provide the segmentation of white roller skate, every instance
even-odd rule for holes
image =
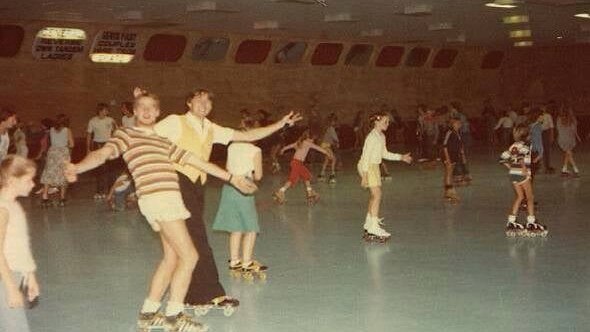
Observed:
[[[334,174],[331,174],[328,179],[328,183],[331,184],[336,184],[336,178]]]
[[[271,169],[272,174],[276,174],[280,172],[281,168],[279,162],[275,161],[272,164],[272,171]]]
[[[539,223],[536,220],[527,218],[526,231],[526,236],[531,237],[546,237],[548,234],[548,230],[546,226]]]
[[[229,267],[230,275],[233,277],[240,277],[240,272],[242,268],[242,264],[240,260],[234,261],[233,263],[230,259],[228,262],[229,263]]]
[[[370,222],[367,229],[365,231],[363,238],[368,242],[376,242],[383,243],[387,241],[392,235],[386,231],[381,227],[383,219],[374,217],[370,217]]]
[[[457,204],[460,202],[460,198],[454,188],[449,188],[451,189],[446,189],[443,196],[446,201],[451,204]]]
[[[277,190],[277,191],[273,193],[273,200],[277,203],[282,205],[283,204],[286,202],[285,192],[281,190]]]

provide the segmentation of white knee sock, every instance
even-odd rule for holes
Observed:
[[[152,300],[146,298],[144,301],[141,311],[143,313],[152,313],[156,312],[160,309],[161,305],[161,302],[152,301]]]

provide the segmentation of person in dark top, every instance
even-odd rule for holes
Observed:
[[[454,170],[457,165],[466,163],[464,148],[462,139],[459,133],[462,123],[460,119],[456,118],[452,118],[449,122],[449,128],[446,133],[443,143],[443,157],[442,155],[444,166],[444,198],[453,203],[459,202],[459,197],[453,186],[453,174]]]

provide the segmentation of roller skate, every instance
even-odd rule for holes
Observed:
[[[236,309],[239,305],[239,300],[226,296],[223,296],[216,298],[206,304],[194,305],[187,305],[185,309],[186,311],[193,312],[195,316],[203,316],[208,314],[211,309],[223,310],[224,316],[229,317],[234,313]]]
[[[306,198],[309,206],[313,206],[319,201],[320,195],[316,192],[310,189],[311,190],[307,190]]]
[[[244,279],[249,281],[253,281],[257,276],[260,280],[265,281],[267,277],[265,271],[267,271],[268,267],[254,260],[247,264],[242,266],[241,270],[241,274]]]
[[[334,174],[331,174],[328,179],[328,183],[331,184],[335,184],[336,182],[336,178]]]
[[[363,238],[366,242],[372,242],[385,243],[391,236],[391,234],[384,230],[381,226],[382,222],[380,221],[383,219],[377,218],[369,217],[369,224],[364,233]]]
[[[276,174],[280,172],[281,168],[279,163],[277,162],[279,161],[274,161],[273,163],[272,161],[272,166],[271,170],[272,174]]]
[[[41,207],[44,208],[48,208],[52,206],[52,202],[48,199],[42,199],[41,203]]]
[[[546,237],[548,234],[548,230],[546,226],[539,223],[534,220],[527,220],[526,231],[526,236],[531,237]]]
[[[460,201],[460,199],[458,195],[454,189],[453,188],[445,190],[444,197],[445,200],[451,204],[458,204]]]
[[[574,170],[572,177],[576,179],[580,178],[579,172],[575,171]]]
[[[285,193],[284,191],[278,190],[277,191],[273,193],[273,200],[279,204],[283,204],[286,202]]]
[[[319,174],[317,177],[317,181],[320,182],[325,182],[326,180],[326,178],[324,174]]]
[[[164,324],[166,332],[207,332],[209,329],[209,327],[197,321],[192,317],[182,312],[175,316],[165,317],[165,320]]]
[[[570,176],[570,173],[566,171],[562,171],[561,173],[561,177],[562,177],[566,178]]]
[[[235,261],[229,260],[228,263],[229,263],[229,267],[230,275],[233,277],[238,277],[240,276],[240,272],[242,268],[242,264],[240,260]]]
[[[65,207],[66,205],[66,200],[64,199],[60,199],[57,203],[58,206],[61,207]]]
[[[382,176],[382,180],[384,181],[388,181],[388,182],[392,180],[392,178],[390,174],[385,174]]]
[[[138,319],[137,324],[137,328],[138,332],[166,332],[165,322],[166,318],[161,312],[155,312],[153,313],[140,313]]]
[[[513,221],[508,221],[506,225],[505,232],[507,237],[514,237],[521,236],[525,234],[525,227],[522,225]]]

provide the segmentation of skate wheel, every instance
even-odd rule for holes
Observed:
[[[266,281],[267,279],[267,277],[266,273],[262,272],[259,273],[259,277],[262,281]]]
[[[243,278],[248,281],[252,281],[254,278],[253,274],[250,272],[244,272],[242,275]]]
[[[231,306],[225,306],[223,310],[223,313],[225,317],[229,317],[232,316],[235,311],[235,307]]]

